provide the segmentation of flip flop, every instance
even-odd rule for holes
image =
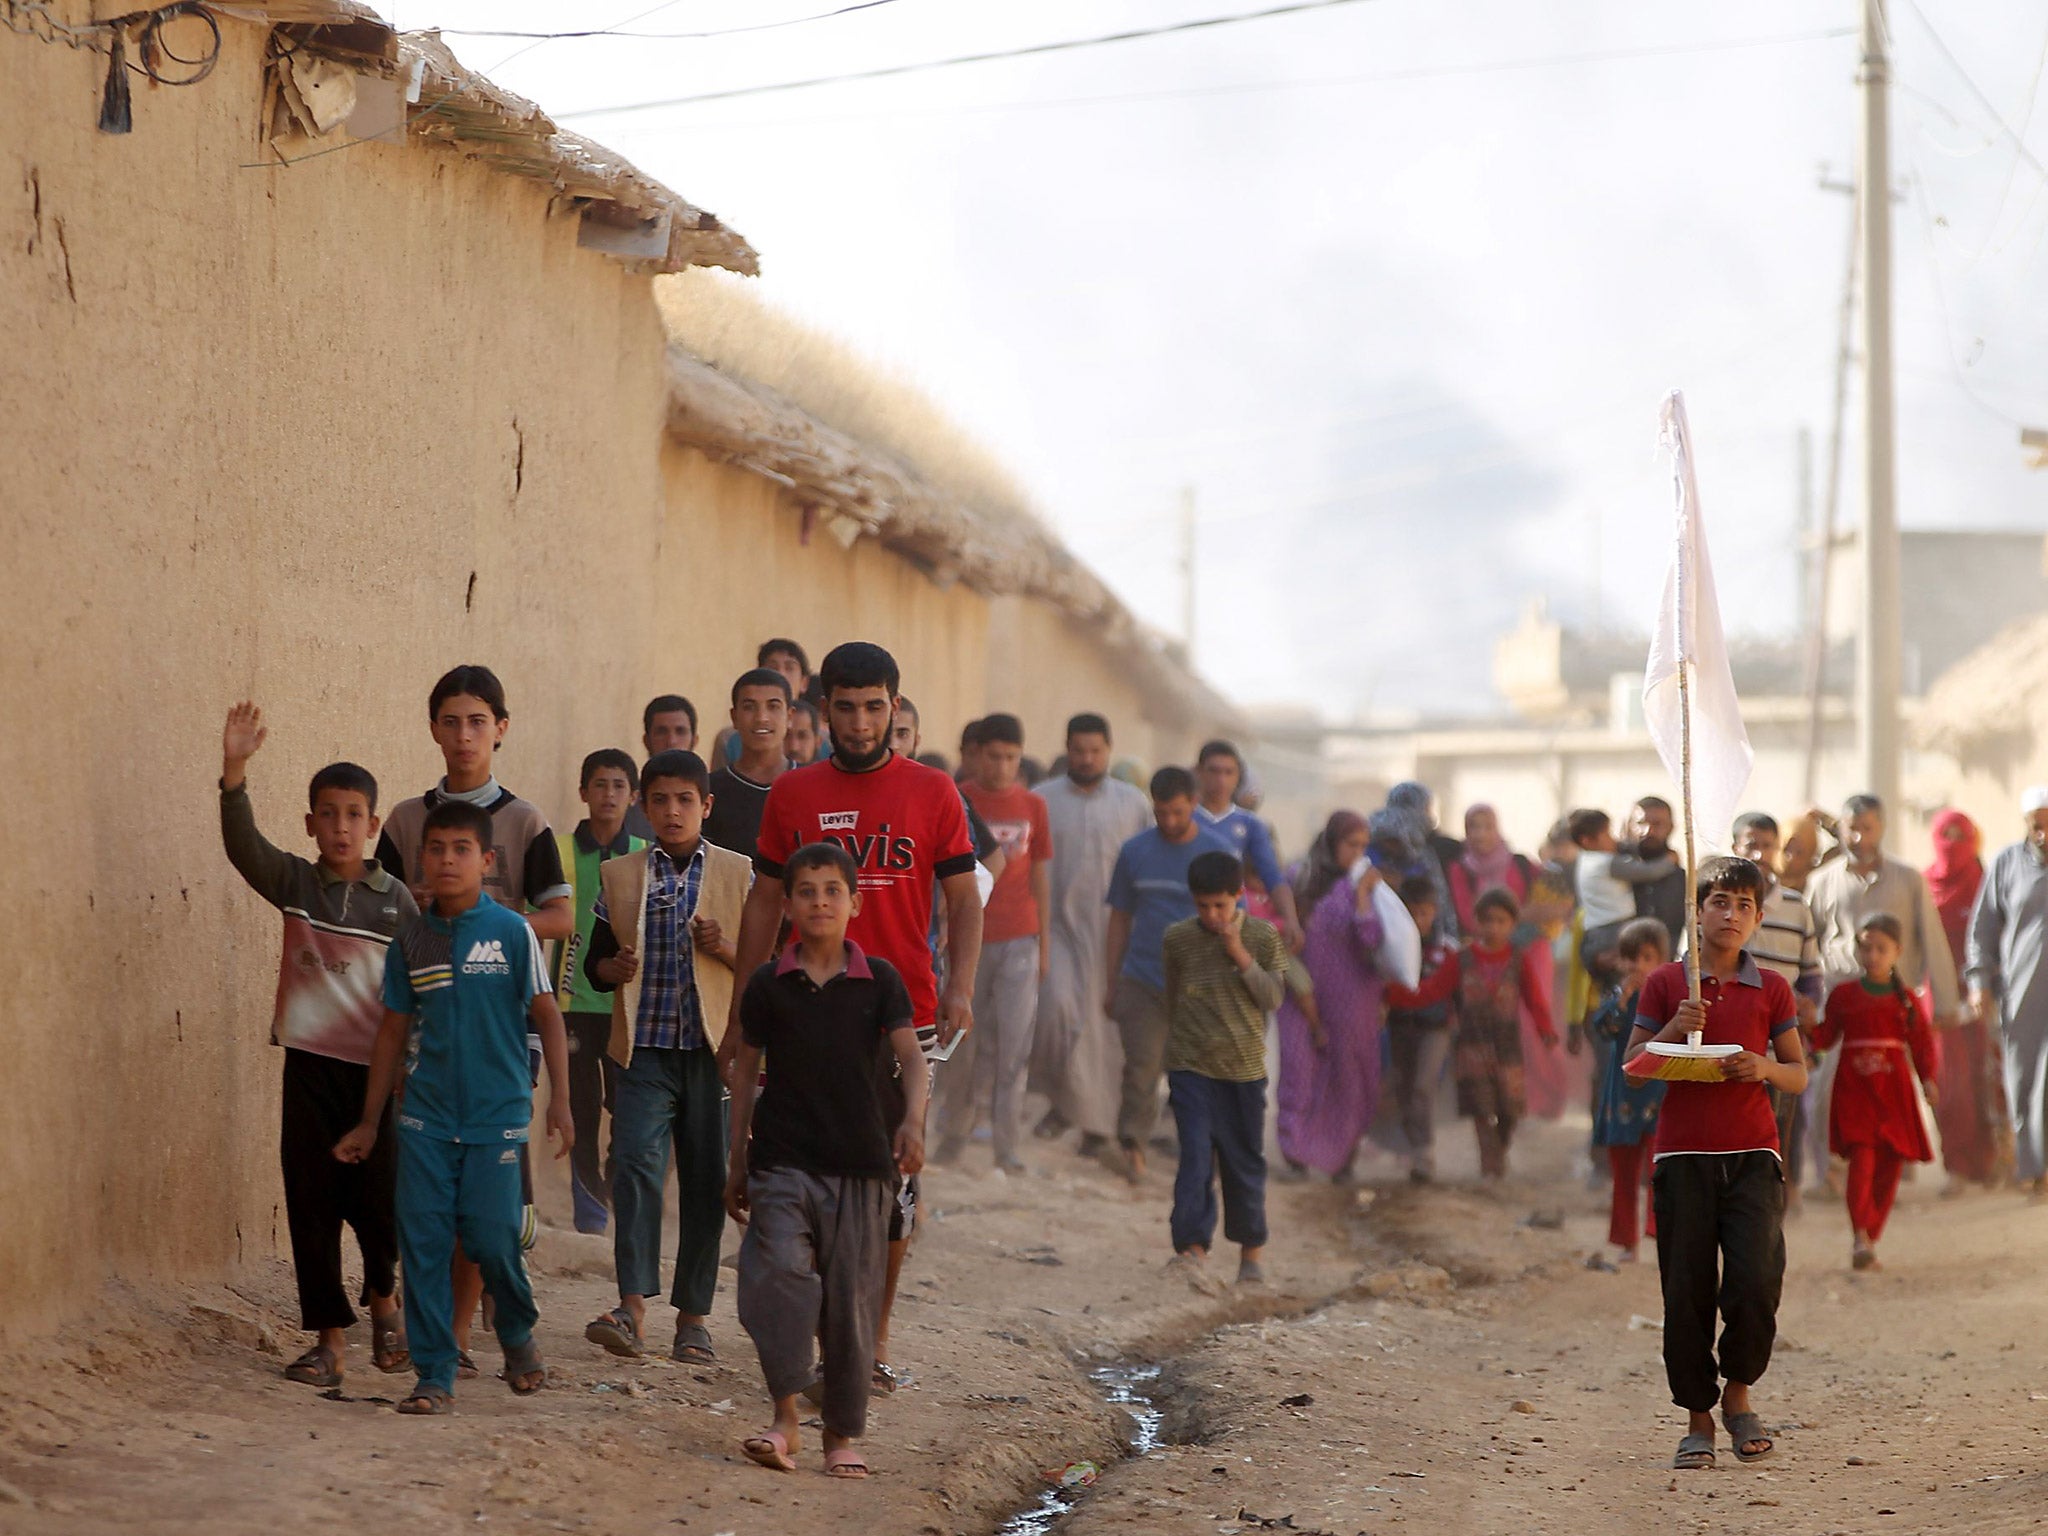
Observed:
[[[380,1319],[373,1317],[371,1321],[373,1366],[382,1373],[396,1373],[407,1369],[410,1364],[409,1349],[400,1313],[393,1312]]]
[[[1710,1470],[1715,1466],[1717,1457],[1713,1436],[1689,1433],[1681,1439],[1672,1463],[1674,1470]]]
[[[830,1477],[852,1480],[865,1479],[869,1474],[869,1469],[860,1452],[851,1446],[845,1446],[826,1451],[825,1457],[825,1472]]]
[[[795,1472],[796,1464],[789,1454],[788,1439],[780,1431],[768,1430],[749,1437],[742,1444],[743,1455],[758,1465],[780,1472]]]
[[[423,1383],[395,1407],[398,1413],[416,1416],[438,1416],[452,1413],[454,1400],[451,1393],[436,1385]]]
[[[586,1340],[600,1345],[611,1354],[627,1358],[640,1358],[644,1353],[643,1341],[629,1311],[622,1305],[587,1324],[585,1331]]]
[[[333,1351],[324,1346],[315,1345],[283,1369],[286,1379],[299,1383],[324,1388],[338,1387],[343,1379],[343,1372]]]
[[[1731,1437],[1735,1454],[1740,1462],[1749,1463],[1768,1458],[1774,1451],[1774,1442],[1759,1415],[1752,1411],[1730,1414],[1724,1411],[1722,1418],[1724,1427]],[[1744,1448],[1754,1442],[1763,1442],[1764,1450],[1752,1452]]]
[[[906,1379],[894,1371],[887,1362],[877,1361],[871,1373],[871,1390],[886,1395],[893,1395]]]
[[[678,1323],[670,1357],[679,1363],[694,1364],[715,1364],[717,1359],[708,1327],[700,1323]]]
[[[517,1395],[531,1395],[547,1384],[547,1374],[536,1345],[530,1337],[519,1345],[505,1347],[503,1376],[511,1390]],[[529,1381],[530,1376],[539,1378]]]

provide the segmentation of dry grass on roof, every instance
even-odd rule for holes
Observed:
[[[662,277],[655,281],[657,301],[671,337],[720,370],[768,387],[847,436],[901,459],[936,491],[957,498],[978,515],[1001,520],[1025,519],[1043,525],[1018,480],[921,389],[862,358],[850,345],[787,314],[761,296],[756,283],[700,268]]]

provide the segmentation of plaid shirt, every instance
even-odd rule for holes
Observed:
[[[698,907],[705,857],[701,841],[695,853],[681,870],[658,845],[649,848],[644,930],[641,937],[640,997],[635,1027],[634,1049],[698,1049],[707,1044],[697,983],[690,923]],[[593,910],[597,922],[609,922],[602,895]]]

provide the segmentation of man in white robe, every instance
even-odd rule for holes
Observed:
[[[1083,1156],[1095,1156],[1113,1142],[1121,1086],[1122,1052],[1117,1026],[1102,1010],[1109,978],[1104,974],[1104,949],[1108,912],[1105,900],[1119,850],[1125,842],[1151,824],[1151,806],[1144,792],[1109,775],[1112,742],[1108,723],[1099,715],[1081,714],[1069,721],[1066,741],[1067,773],[1035,787],[1048,805],[1053,854],[1050,864],[1050,967],[1040,989],[1030,1086],[1051,1098],[1051,1109],[1035,1130],[1040,1137],[1052,1140],[1076,1125],[1083,1132],[1078,1149]]]

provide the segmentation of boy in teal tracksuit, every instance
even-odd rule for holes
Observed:
[[[384,978],[384,1019],[373,1048],[363,1119],[334,1149],[341,1161],[358,1163],[369,1154],[410,1042],[410,1060],[396,1122],[398,1151],[396,1211],[408,1333],[419,1383],[397,1411],[414,1415],[450,1412],[458,1354],[450,1266],[457,1244],[478,1265],[495,1307],[495,1329],[505,1354],[505,1380],[521,1396],[539,1389],[547,1377],[532,1339],[537,1312],[521,1254],[522,1199],[519,1154],[532,1114],[532,1085],[526,1039],[529,1022],[539,1032],[550,1085],[547,1125],[565,1157],[573,1145],[563,1022],[551,990],[541,944],[526,921],[485,894],[482,883],[493,857],[490,814],[465,802],[447,800],[428,811],[422,833],[421,872],[432,900],[392,941]]]

